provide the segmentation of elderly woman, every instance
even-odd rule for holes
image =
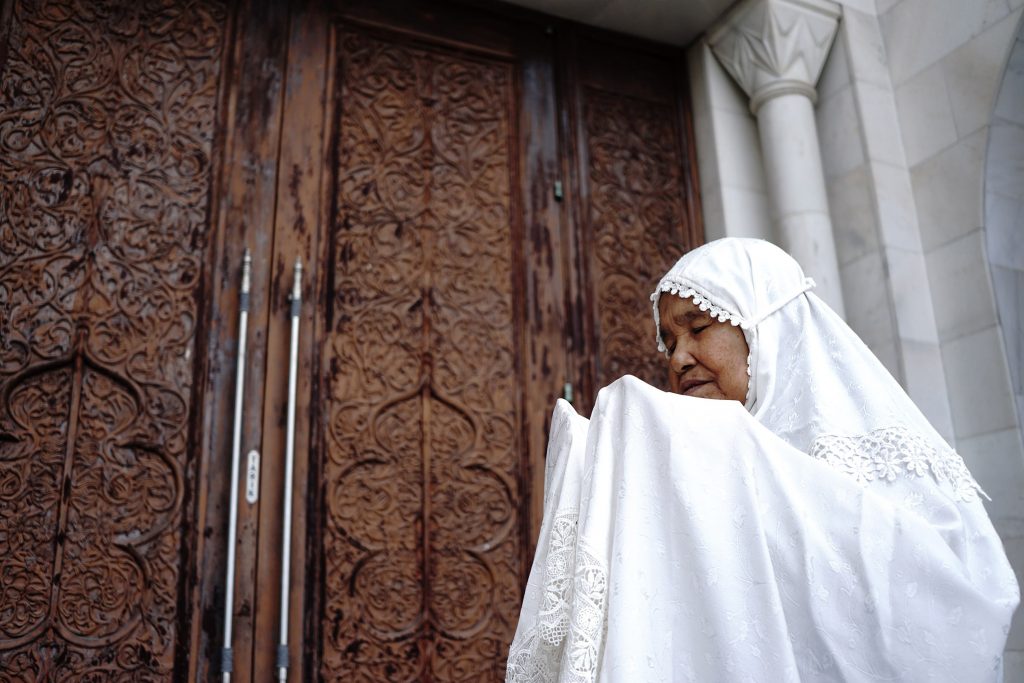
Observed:
[[[993,681],[1001,678],[1001,656],[1018,593],[1017,584],[979,498],[980,490],[957,453],[944,442],[901,388],[847,325],[809,289],[814,285],[791,257],[765,241],[725,238],[687,253],[663,278],[652,296],[658,348],[666,354],[672,393],[664,393],[627,375],[602,390],[589,422],[561,400],[555,408],[548,451],[544,522],[509,662],[507,681],[522,681]]]

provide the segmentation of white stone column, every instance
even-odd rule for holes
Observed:
[[[735,7],[707,37],[714,54],[750,98],[750,108],[757,120],[775,232],[782,245],[818,283],[817,293],[842,316],[844,311],[839,272],[814,113],[815,88],[838,28],[840,6],[828,0],[746,0]]]

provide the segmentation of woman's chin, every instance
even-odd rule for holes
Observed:
[[[719,400],[727,398],[714,382],[709,382],[697,386],[683,393],[683,395],[700,398]]]

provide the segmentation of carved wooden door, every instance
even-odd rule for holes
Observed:
[[[699,234],[679,54],[537,18],[435,3],[349,2],[339,9],[312,6],[293,14],[280,166],[289,179],[279,193],[277,230],[285,232],[274,271],[281,274],[297,256],[312,265],[311,319],[304,328],[302,400],[309,414],[297,495],[308,503],[297,522],[292,640],[303,640],[302,675],[329,681],[501,681],[539,526],[544,451],[550,409],[568,382],[576,385],[579,406],[588,411],[595,388],[628,371],[660,382],[648,296],[658,276]],[[273,641],[260,635],[273,627],[276,609],[257,600],[254,669],[270,668]],[[258,579],[271,586],[277,571],[270,561]]]
[[[214,236],[209,219],[217,104],[227,9],[217,0],[94,3],[57,0],[44,3],[13,1],[0,3],[0,678],[6,681],[186,679],[195,613],[188,587],[200,535],[195,521],[203,451],[197,438],[204,400],[206,292]]]
[[[312,263],[315,281],[306,365],[310,399],[308,460],[299,465],[309,503],[301,523],[309,542],[297,547],[307,571],[297,590],[310,611],[295,615],[304,628],[306,676],[351,681],[500,681],[530,561],[531,503],[547,414],[566,373],[559,212],[552,191],[558,159],[550,37],[532,25],[477,11],[434,5],[368,3],[339,11],[311,10],[288,77],[309,84],[321,65],[324,96],[313,86],[286,102],[282,167],[300,169],[291,211],[319,217],[320,231],[302,236],[281,260],[287,264],[298,254]],[[309,163],[292,141],[321,140],[323,150]],[[310,101],[327,103],[310,116]]]
[[[298,256],[307,265],[301,333],[290,607],[292,680],[501,681],[539,523],[547,423],[553,401],[569,382],[581,409],[588,410],[596,388],[626,371],[658,379],[645,295],[664,266],[700,237],[679,55],[525,12],[399,0],[328,2],[0,1],[0,678],[19,680],[90,679],[207,680],[220,670],[224,567],[238,262],[246,245],[253,250],[254,271],[242,448],[263,453],[259,499],[240,508],[234,621],[235,681],[268,680],[277,644],[288,304],[291,265]]]
[[[569,205],[568,222],[574,268],[570,274],[574,352],[571,357],[573,379],[580,384],[578,408],[588,412],[599,388],[627,373],[667,390],[665,361],[657,352],[649,296],[661,276],[684,253],[703,242],[685,67],[682,54],[605,33],[580,31],[566,39],[564,108],[570,123],[566,128],[568,171],[576,200]]]

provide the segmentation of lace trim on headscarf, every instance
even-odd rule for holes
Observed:
[[[718,305],[707,295],[689,284],[668,276],[660,282],[650,297],[653,304],[653,312],[656,329],[656,341],[660,352],[665,353],[667,350],[661,338],[660,325],[660,311],[658,306],[661,294],[667,292],[685,299],[691,298],[701,311],[708,312],[714,319],[747,329],[755,327],[762,321],[805,292],[816,286],[813,279],[805,278],[802,286],[797,290],[777,300],[750,318],[746,319],[723,306]]]
[[[683,299],[691,298],[701,311],[705,311],[720,322],[729,322],[735,326],[740,326],[743,322],[743,318],[729,310],[716,304],[705,294],[686,284],[668,279],[664,279],[650,297],[653,304],[653,312],[656,330],[656,340],[659,352],[665,353],[667,350],[660,336],[660,313],[658,305],[661,294],[667,292],[678,296]]]
[[[557,680],[569,683],[591,683],[596,680],[600,646],[607,628],[607,604],[608,574],[604,563],[589,551],[587,544],[578,538],[578,510],[566,509],[559,512],[553,523],[550,544],[542,582],[543,595],[536,626],[513,642],[508,659],[506,683],[552,683]]]
[[[660,327],[660,311],[658,306],[660,295],[665,292],[670,293],[684,299],[691,297],[700,310],[705,311],[720,322],[730,322],[734,327],[743,325],[743,319],[738,315],[713,303],[710,299],[693,288],[671,280],[667,279],[661,282],[658,288],[651,296],[655,321],[658,350],[667,355],[667,350],[661,338]],[[744,404],[749,406],[753,389],[751,365],[752,353],[748,353],[746,371],[748,377],[746,394]]]
[[[851,477],[862,486],[877,480],[894,481],[897,477],[924,476],[930,472],[937,481],[949,485],[957,501],[968,502],[976,500],[979,494],[988,497],[971,475],[960,455],[950,448],[940,450],[933,447],[920,435],[902,426],[878,429],[855,437],[832,435],[819,436],[812,444],[809,454]]]

